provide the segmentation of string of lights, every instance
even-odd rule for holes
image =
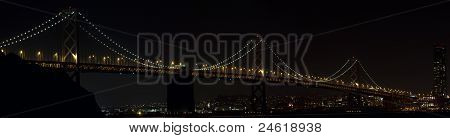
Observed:
[[[339,68],[336,72],[331,75],[325,78],[332,78],[337,74],[342,71],[342,68],[343,70],[345,66],[346,67],[350,61],[351,60],[347,60],[344,65]]]
[[[231,56],[226,58],[220,62],[216,64],[212,65],[211,66],[198,69],[194,69],[197,70],[210,70],[218,68],[224,67],[233,63],[240,59],[244,56],[248,55],[248,53],[249,53],[254,49],[255,49],[258,44],[253,45],[253,47],[252,47],[243,54],[245,55],[242,55],[236,59],[228,63],[224,63],[227,61],[231,59],[239,54],[250,45],[253,41],[248,42],[242,49],[241,49],[237,52]],[[222,65],[223,64],[225,65]]]
[[[9,46],[14,45],[23,41],[27,40],[36,36],[52,28],[61,22],[65,20],[69,17],[73,15],[74,14],[73,12],[66,15],[61,13],[60,13],[54,17],[48,20],[40,25],[29,30],[14,37],[1,42],[0,48],[6,47]],[[51,21],[52,21],[58,17],[62,17],[61,19],[55,22],[51,23]],[[49,22],[50,24],[44,27],[44,25],[48,24]],[[39,29],[41,30],[38,30]]]
[[[78,15],[80,15],[84,21],[96,31],[103,37],[111,43],[118,47],[125,52],[137,58],[137,59],[146,61],[153,65],[160,66],[165,68],[169,68],[169,67],[162,64],[154,63],[152,61],[145,59],[142,58],[135,54],[129,50],[125,48],[121,45],[119,44],[110,37],[107,35],[97,27],[97,25],[93,23],[88,19],[80,12],[78,12]]]
[[[357,62],[359,61],[357,60],[355,60],[351,65],[351,66],[344,71],[344,72],[333,78],[329,79],[329,78],[325,80],[320,80],[317,82],[327,82],[335,80],[338,78],[339,78],[345,74],[352,68],[353,68],[353,67],[356,63]]]
[[[111,51],[112,51],[117,54],[127,59],[137,63],[140,64],[150,67],[159,68],[165,68],[160,66],[159,67],[149,66],[151,65],[146,65],[144,64],[140,61],[138,60],[143,60],[144,63],[151,63],[149,64],[155,65],[154,63],[149,61],[149,60],[140,59],[138,58],[131,58],[121,53],[117,50],[106,44],[105,42],[101,41],[100,40],[100,39],[92,34],[95,34],[89,31],[84,27],[80,25],[80,28],[92,38],[98,42],[100,43]]]
[[[287,68],[296,74],[296,75],[302,77],[300,78],[305,78],[309,80],[309,81],[313,81],[312,80],[306,77],[303,77],[303,75],[293,69],[284,62],[273,49],[274,48],[270,45],[268,45],[270,49],[270,51],[274,56],[275,57]]]
[[[375,86],[379,87],[379,86],[373,79],[366,70],[362,64],[358,61],[359,66],[363,69],[364,72],[372,82],[373,84],[374,82]]]
[[[223,63],[227,61],[227,59],[231,59],[233,57],[238,54],[239,53],[237,53],[230,57],[226,58],[226,60],[224,60],[214,65],[212,65],[209,67],[208,67],[197,69],[194,70],[210,70],[219,68],[228,66],[228,65],[232,64],[237,61],[244,57],[245,56],[246,56],[256,48],[261,41],[258,43],[257,43],[252,47],[244,53],[244,54],[230,62],[226,63]],[[247,43],[248,46],[251,43]],[[244,49],[239,50],[241,51]],[[224,65],[221,65],[222,64]]]
[[[160,68],[162,67],[157,67],[142,63],[137,59],[135,58],[131,58],[126,56],[114,49],[110,46],[104,43],[103,41],[99,40],[99,38],[95,36],[84,28],[84,27],[80,25],[80,27],[83,31],[84,32],[88,34],[88,36],[89,36],[111,51],[121,56],[126,59],[136,63],[142,65],[153,68]]]
[[[53,17],[49,19],[37,26],[32,28],[29,30],[12,37],[13,38],[7,39],[5,40],[0,42],[0,44],[2,44],[12,41],[16,39],[18,39],[23,36],[32,32],[35,30],[39,29],[43,26],[52,21],[58,17],[63,13],[61,12],[59,13]]]
[[[217,68],[224,67],[225,67],[229,65],[234,63],[239,60],[245,56],[246,56],[256,48],[258,44],[255,44],[254,47],[253,47],[245,53],[243,53],[245,54],[237,58],[230,62],[220,66]]]
[[[286,74],[289,74],[289,72],[288,72],[276,64],[273,64],[283,72]],[[298,80],[303,80],[299,78],[295,75],[292,77]]]

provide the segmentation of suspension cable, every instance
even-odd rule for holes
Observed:
[[[84,27],[80,25],[80,28],[92,38],[98,42],[102,45],[109,49],[111,51],[125,58],[138,64],[140,64],[148,67],[155,68],[160,68],[162,67],[157,67],[146,64],[139,62],[139,60],[135,59],[133,59],[124,55],[116,50],[112,48],[108,45],[104,43],[104,42],[100,40],[91,33],[84,28]]]
[[[67,19],[68,17],[73,15],[74,13],[72,12],[66,15],[65,15],[60,12],[60,13],[48,20],[41,24],[36,27],[32,28],[32,29],[13,37],[4,41],[0,42],[0,48],[13,45],[29,39],[34,37],[44,32],[45,32],[51,28],[52,28],[61,22]],[[55,19],[59,17],[63,17],[61,19],[55,22],[51,22]],[[48,25],[44,27],[47,23]],[[41,30],[38,30],[39,29]]]

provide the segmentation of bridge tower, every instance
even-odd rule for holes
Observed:
[[[270,58],[270,56],[267,56],[268,53],[261,52],[257,52],[252,56],[254,57],[253,61],[255,61],[253,65],[258,66],[262,69],[262,72],[257,73],[256,75],[261,77],[264,79],[260,80],[257,80],[252,82],[251,87],[251,110],[258,113],[266,114],[267,112],[267,105],[266,86],[264,70],[266,70],[270,68],[271,60],[266,58]],[[258,35],[255,37],[257,37],[256,41],[261,40],[263,40],[262,36]],[[264,42],[260,44],[259,48],[263,48],[264,44]]]
[[[363,105],[363,96],[359,94],[356,92],[349,92],[347,98],[348,105],[349,109],[361,109],[361,108]],[[359,68],[355,67],[351,67],[353,68],[350,68],[350,83],[357,85],[357,81],[359,76],[358,77]],[[349,63],[352,63],[356,61],[357,59],[353,57],[350,61],[352,61]]]
[[[71,14],[71,15],[62,25],[62,39],[61,50],[59,58],[60,62],[68,62],[75,63],[76,65],[75,70],[74,68],[73,72],[69,72],[69,76],[70,76],[72,80],[79,84],[80,82],[80,73],[78,69],[79,58],[78,53],[79,55],[79,36],[76,9],[69,7],[70,8],[64,10],[62,13],[66,15]]]

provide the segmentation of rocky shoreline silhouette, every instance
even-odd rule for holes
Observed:
[[[57,72],[44,69],[37,65],[26,64],[20,57],[14,54],[7,54],[9,55],[0,54],[0,61],[0,117],[39,117],[37,118],[46,117],[104,117],[104,116],[99,107],[93,94],[71,80],[67,73],[63,72]]]

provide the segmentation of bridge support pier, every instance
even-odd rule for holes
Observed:
[[[265,82],[263,81],[258,84],[255,84],[251,86],[251,90],[252,94],[251,99],[252,106],[252,110],[255,112],[263,113],[263,114],[267,113],[267,106],[266,95],[266,91]]]
[[[170,113],[179,114],[181,113],[190,114],[195,112],[194,89],[193,88],[193,77],[190,75],[186,76],[178,75],[172,75],[174,76],[170,76],[173,81],[168,85],[167,86],[167,111]]]
[[[79,59],[79,36],[77,18],[77,14],[73,14],[75,15],[70,16],[68,20],[63,24],[62,33],[62,38],[61,53],[57,59],[61,62],[71,62],[76,64],[75,69],[73,72],[68,72],[69,77],[75,82],[80,85],[80,76],[79,67],[78,63],[80,62]],[[64,11],[65,14],[69,14],[73,12],[76,12],[76,10],[70,8]]]
[[[386,111],[397,111],[399,107],[399,104],[397,100],[392,97],[383,97],[383,106]]]
[[[348,108],[351,110],[360,110],[363,105],[363,97],[361,95],[353,93],[354,92],[350,92],[348,95],[347,100],[348,104]]]

